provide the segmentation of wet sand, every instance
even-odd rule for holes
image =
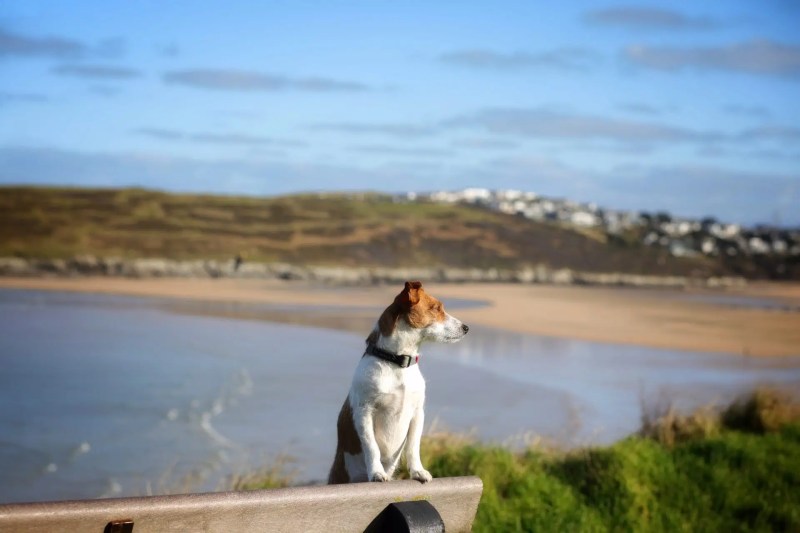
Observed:
[[[458,316],[468,323],[519,332],[600,342],[616,343],[682,350],[757,356],[800,355],[800,285],[759,284],[721,294],[777,299],[793,310],[784,310],[736,307],[682,296],[704,294],[690,291],[504,284],[431,284],[426,287],[446,304],[449,297],[487,301],[487,306],[459,309]],[[366,287],[329,287],[294,281],[217,279],[32,278],[0,278],[0,288],[89,292],[169,298],[184,312],[226,315],[323,326],[367,333],[366,329],[400,289],[394,286]],[[307,312],[300,308],[278,310],[255,306],[259,304],[278,306],[328,306],[336,310]]]

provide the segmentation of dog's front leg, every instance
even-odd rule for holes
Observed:
[[[372,409],[364,405],[357,405],[354,410],[354,425],[360,440],[367,471],[368,480],[380,482],[389,481],[389,477],[386,473],[381,462],[381,453],[374,434],[374,421]]]
[[[406,442],[406,459],[410,477],[423,483],[431,481],[432,475],[423,467],[420,456],[420,446],[423,426],[424,424],[424,408],[420,405],[416,410],[410,424]]]

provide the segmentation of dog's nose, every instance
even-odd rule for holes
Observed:
[[[462,329],[465,334],[469,331],[469,327],[465,324],[462,324]]]

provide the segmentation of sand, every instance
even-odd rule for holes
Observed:
[[[432,284],[425,287],[447,304],[448,297],[487,301],[486,306],[458,310],[457,316],[472,326],[485,326],[518,332],[602,342],[628,344],[681,350],[755,356],[800,356],[800,285],[761,284],[738,290],[736,295],[778,298],[789,310],[745,308],[685,298],[686,293],[678,290],[662,290],[505,284]],[[400,286],[362,287],[325,287],[297,281],[217,279],[135,279],[88,277],[84,278],[0,278],[0,287],[119,294],[170,298],[184,312],[229,315],[340,328],[367,333],[369,326],[399,290]],[[300,308],[286,311],[254,310],[249,304],[336,306],[343,308],[329,313],[307,312]],[[207,305],[214,302],[242,304],[238,307]]]

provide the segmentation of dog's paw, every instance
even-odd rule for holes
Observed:
[[[370,481],[375,482],[385,482],[389,481],[389,476],[385,474],[387,473],[381,472],[376,472],[371,475],[370,480]]]
[[[428,471],[424,469],[416,470],[410,472],[410,477],[415,480],[419,481],[422,483],[426,483],[432,480],[432,475]]]

